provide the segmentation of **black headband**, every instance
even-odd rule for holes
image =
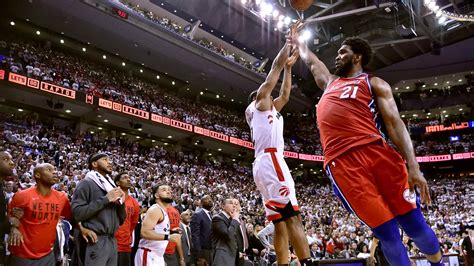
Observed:
[[[89,169],[92,169],[92,163],[104,157],[108,157],[108,155],[104,153],[98,153],[90,156],[88,161],[89,167]]]

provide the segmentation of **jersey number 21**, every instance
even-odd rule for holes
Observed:
[[[340,98],[343,99],[350,98],[355,99],[357,94],[358,88],[358,86],[347,86],[343,88],[343,92],[341,93]]]

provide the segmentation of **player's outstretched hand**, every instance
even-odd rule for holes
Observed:
[[[429,190],[426,179],[425,179],[423,175],[418,168],[414,169],[409,169],[408,174],[408,180],[410,191],[411,193],[415,193],[415,186],[419,187],[420,192],[421,202],[428,205],[431,205],[431,200]]]
[[[286,65],[289,68],[291,68],[297,61],[299,57],[299,51],[298,49],[294,49],[292,52],[291,56],[288,59]]]

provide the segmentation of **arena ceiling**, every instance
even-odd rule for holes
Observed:
[[[2,9],[10,17],[30,19],[33,23],[56,32],[62,32],[71,37],[114,54],[117,53],[133,62],[142,63],[151,68],[167,72],[171,75],[190,82],[196,91],[208,88],[215,93],[245,101],[247,95],[263,81],[263,77],[249,71],[240,72],[223,67],[213,61],[218,59],[204,59],[199,54],[185,53],[169,41],[162,41],[128,23],[119,20],[84,3],[107,2],[106,0],[87,1],[71,0],[54,1],[50,0],[8,0]],[[372,0],[317,0],[303,15],[308,22],[307,27],[313,34],[309,42],[311,48],[332,69],[336,52],[343,39],[348,36],[359,35],[369,40],[375,52],[373,60],[369,67],[373,70],[380,70],[383,78],[384,68],[396,66],[410,59],[429,52],[436,53],[442,51],[443,47],[474,38],[474,23],[451,21],[446,25],[440,25],[432,12],[423,5],[423,1],[411,0],[394,1]],[[274,30],[274,25],[269,24],[243,6],[241,0],[145,0],[157,5],[163,3],[171,6],[188,17],[194,17],[223,34],[244,45],[259,55],[273,59],[284,41],[284,33]],[[436,0],[441,9],[462,14],[472,14],[474,10],[473,0]],[[290,103],[294,109],[301,110],[308,109],[313,103],[303,95],[294,95]],[[312,80],[305,66],[298,64],[295,71],[302,79],[303,87],[314,87]],[[284,0],[269,0],[285,14],[296,19],[298,15],[288,5],[282,6]],[[418,75],[426,77],[433,75],[432,69],[428,68]],[[391,76],[389,82],[394,83],[404,78],[400,76]],[[310,96],[314,89],[302,91]],[[423,69],[424,65],[417,65],[417,69]]]

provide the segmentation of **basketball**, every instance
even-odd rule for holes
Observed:
[[[313,1],[314,0],[289,0],[290,5],[296,10],[299,11],[304,11],[306,10],[312,5]]]

